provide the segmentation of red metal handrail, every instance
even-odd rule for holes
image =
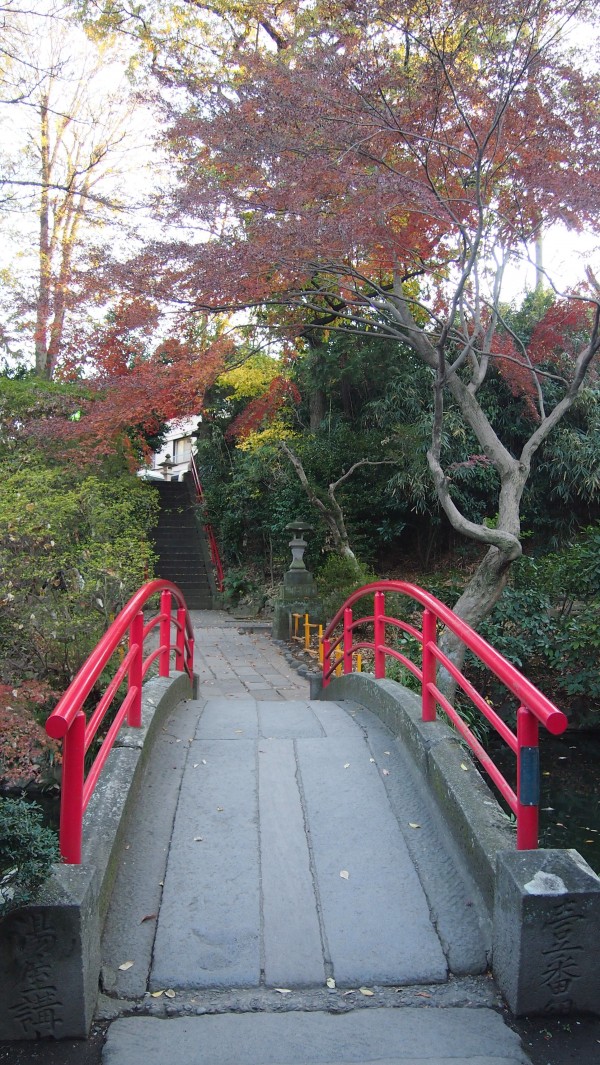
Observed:
[[[192,680],[194,647],[193,628],[183,594],[177,586],[167,580],[155,580],[140,588],[115,619],[75,677],[46,721],[46,733],[57,739],[63,739],[63,758],[60,823],[60,849],[64,862],[78,865],[81,861],[83,815],[123,722],[134,727],[141,727],[142,683],[152,663],[159,659],[159,676],[170,676],[171,650],[175,650],[175,669],[187,673]],[[109,661],[120,646],[127,631],[129,635],[127,652],[87,722],[83,708],[84,704]],[[127,691],[101,744],[88,774],[84,777],[85,756],[121,685],[127,678]],[[142,608],[156,593],[160,593],[160,607],[157,615],[145,623]],[[159,625],[159,646],[144,658],[144,643],[147,635]],[[173,597],[178,605],[176,613],[171,612]],[[171,639],[172,626],[176,631],[175,644]]]
[[[205,521],[203,526],[205,534],[208,540],[211,558],[215,572],[217,588],[219,592],[222,592],[224,587],[224,572],[217,542],[213,527],[210,523]],[[190,470],[192,474],[197,500],[199,504],[205,504],[205,498],[195,457],[192,455],[190,461]]]
[[[354,592],[340,609],[323,634],[323,686],[327,686],[342,661],[344,673],[352,673],[354,652],[364,648],[373,649],[375,679],[384,679],[386,655],[398,660],[421,682],[422,720],[434,721],[439,705],[469,746],[504,798],[517,819],[517,849],[535,849],[538,844],[539,807],[539,723],[555,736],[565,731],[568,722],[565,715],[509,662],[449,608],[419,586],[393,580],[370,583]],[[465,645],[519,700],[516,735],[437,645],[437,625],[439,621],[454,633]],[[438,663],[445,669],[517,756],[517,787],[514,791],[466,723],[437,686]],[[404,595],[423,606],[422,630],[385,614],[385,592]],[[396,649],[386,646],[386,626],[398,628],[422,645],[420,666]],[[353,620],[352,606],[360,599],[372,594],[374,598],[374,615]],[[373,641],[353,642],[353,630],[368,623],[373,623]],[[340,622],[344,622],[342,633],[332,640],[333,634]]]

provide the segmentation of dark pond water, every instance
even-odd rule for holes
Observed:
[[[595,871],[600,874],[600,735],[596,733],[569,733],[558,738],[547,735],[540,735],[541,783],[540,847],[576,848]],[[514,786],[514,756],[501,743],[489,742],[490,753],[510,782]]]

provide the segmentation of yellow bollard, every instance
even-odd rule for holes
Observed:
[[[304,616],[304,646],[305,650],[308,650],[310,645],[310,630],[309,615],[307,612]]]
[[[318,629],[318,660],[322,667],[323,664],[323,626],[319,624]]]
[[[361,671],[362,673],[362,656],[360,652],[357,652],[356,659],[356,672],[360,673]]]

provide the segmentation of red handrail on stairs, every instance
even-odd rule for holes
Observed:
[[[224,572],[216,538],[213,527],[209,522],[205,521],[203,528],[208,541],[211,555],[211,559],[214,567],[217,587],[219,592],[222,592],[224,587]],[[190,468],[195,488],[197,502],[200,504],[205,504],[205,500],[197,464],[193,455],[190,461]]]

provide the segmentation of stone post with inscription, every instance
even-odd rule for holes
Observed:
[[[584,1013],[600,1013],[600,966],[598,958],[598,944],[600,940],[600,879],[576,850],[540,850],[515,852],[504,851],[498,854],[493,927],[493,973],[502,993],[515,1016]]]
[[[0,1004],[0,1038],[11,1040],[33,1040],[43,1038],[85,1038],[91,1025],[97,997],[100,962],[100,922],[97,878],[93,869],[73,866],[59,866],[40,894],[41,905],[25,906],[6,915],[0,923],[0,970],[3,988]]]

